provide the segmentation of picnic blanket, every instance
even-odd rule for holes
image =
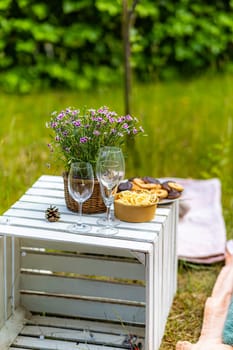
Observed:
[[[202,263],[207,264],[223,260],[225,256],[226,236],[226,231],[225,224],[222,213],[221,196],[221,183],[219,179],[215,178],[206,180],[173,178],[172,179],[183,185],[185,189],[180,200],[180,210],[181,216],[178,225],[178,258],[195,263]]]
[[[201,333],[198,341],[195,345],[187,341],[179,341],[176,345],[176,350],[233,350],[232,328],[233,318],[232,308],[233,284],[233,251],[226,249],[226,263],[220,272],[215,283],[211,296],[206,301],[205,305],[203,323]]]

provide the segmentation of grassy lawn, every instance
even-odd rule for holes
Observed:
[[[224,217],[226,222],[228,238],[233,238],[233,189],[232,184],[233,164],[232,160],[233,148],[233,76],[217,76],[213,78],[202,78],[188,82],[176,82],[152,85],[135,85],[132,98],[132,113],[142,121],[148,137],[137,139],[133,153],[129,149],[126,164],[126,177],[137,175],[149,175],[157,177],[168,176],[202,178],[219,177],[222,182],[222,202]],[[51,112],[70,106],[78,107],[84,105],[91,107],[98,107],[102,105],[107,105],[118,112],[123,114],[123,98],[121,89],[101,89],[86,93],[61,91],[47,92],[26,96],[17,96],[0,94],[0,106],[1,110],[0,125],[0,182],[1,186],[0,201],[0,213],[2,213],[23,194],[26,189],[42,174],[61,174],[63,167],[53,164],[47,146],[49,139],[48,131],[45,126]],[[205,300],[210,293],[222,264],[210,266],[195,266],[188,264],[180,263],[179,270],[178,292],[170,315],[161,349],[165,350],[174,349],[178,340],[196,341],[199,335],[202,319],[202,314]]]

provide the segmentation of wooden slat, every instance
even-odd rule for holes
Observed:
[[[115,283],[110,280],[103,281],[92,279],[77,278],[58,276],[48,275],[40,273],[35,274],[29,273],[21,273],[21,281],[20,288],[24,290],[39,291],[43,291],[47,293],[59,293],[72,295],[82,295],[116,299],[136,301],[145,302],[145,287],[141,286],[137,284]]]
[[[70,252],[76,252],[90,254],[107,255],[112,256],[135,257],[134,253],[133,253],[129,250],[124,250],[116,248],[107,248],[103,246],[92,246],[84,244],[78,244],[63,242],[58,242],[41,240],[29,239],[23,239],[25,238],[21,239],[21,246],[24,247],[37,248],[41,248],[49,250],[54,250]],[[142,253],[140,254],[144,255],[146,254]]]
[[[90,331],[88,329],[78,330],[66,329],[58,327],[34,326],[30,325],[26,325],[23,329],[20,334],[22,335],[29,336],[38,337],[42,336],[46,338],[64,340],[80,342],[84,343],[104,345],[117,346],[123,346],[126,336],[124,335],[119,335],[108,333]]]
[[[33,187],[28,190],[27,189],[26,195],[29,196],[43,196],[47,197],[60,198],[64,199],[64,189],[57,189],[51,188],[53,189],[45,188],[39,188]]]
[[[20,218],[24,218],[25,225],[34,227],[36,223],[29,219],[37,219],[48,225],[48,228],[52,229],[53,228],[59,229],[62,223],[63,225],[63,230],[65,230],[64,224],[68,224],[68,223],[77,221],[77,213],[75,213],[65,210],[61,214],[61,220],[57,223],[58,225],[53,224],[53,225],[45,220],[45,212],[48,206],[44,204],[44,211],[41,207],[40,210],[32,210],[30,203],[27,203],[27,207],[21,208],[16,208],[16,207],[9,209],[6,213],[9,217],[14,216],[14,224],[21,224]],[[152,222],[141,223],[131,224],[133,223],[121,222],[120,224],[120,228],[124,229],[133,230],[134,232],[141,231],[142,228],[149,233],[154,230],[159,232],[161,226],[160,224],[164,222],[165,218],[164,216],[160,216],[158,221],[158,225],[157,225],[156,217],[153,222],[155,226],[152,226]],[[97,221],[100,217],[106,214],[94,214],[92,215],[83,215],[83,220],[88,223],[94,226],[98,226]],[[38,222],[38,227],[41,227],[41,222]],[[25,218],[27,220],[25,223]]]
[[[77,213],[63,213],[59,221],[51,224],[51,223],[45,220],[45,211],[40,211],[12,208],[7,211],[6,213],[9,217],[14,216],[14,220],[11,224],[28,226],[35,227],[42,227],[50,229],[61,230],[67,230],[67,225],[71,222],[76,222],[78,218]],[[159,233],[161,229],[161,225],[159,222],[157,225],[156,221],[152,221],[143,223],[128,223],[122,221],[119,226],[119,230],[118,235],[124,237],[125,231],[128,230],[129,237],[131,237],[130,231],[133,231],[136,236],[134,237],[140,237],[138,233],[143,232],[147,233],[147,239],[154,237],[156,232]],[[89,224],[94,225],[92,228],[93,234],[96,230],[102,228],[97,224],[97,219],[106,214],[98,215],[93,215],[83,214],[83,220]],[[23,220],[19,219],[23,216]],[[45,206],[47,210],[48,206]],[[36,219],[38,220],[31,220]]]
[[[18,346],[24,347],[27,349],[48,350],[118,350],[118,348],[107,346],[101,345],[97,345],[81,343],[78,343],[70,341],[64,341],[45,339],[39,339],[31,337],[29,337],[19,336],[12,345],[15,346],[20,347]]]
[[[36,214],[37,211],[39,216],[42,211],[42,216],[44,216],[44,213],[48,206],[48,205],[53,204],[51,199],[50,202],[51,203],[47,203],[25,202],[21,200],[13,204],[13,206],[4,214],[10,215],[14,215],[14,214],[18,215],[16,210],[20,210],[24,218],[28,212],[28,217],[32,216]],[[168,217],[168,208],[164,207],[158,207],[156,210],[156,215],[153,221],[153,222],[160,223],[164,223],[166,220],[167,215]],[[59,205],[59,210],[63,218],[63,214],[67,214],[75,216],[78,214],[73,212],[72,212],[66,207],[65,203]],[[95,213],[90,215],[95,218],[96,218],[96,220],[101,216],[106,215],[103,213]],[[125,226],[130,228],[131,224],[130,223],[122,222],[121,224]]]
[[[32,188],[39,189],[48,189],[63,190],[64,192],[64,186],[63,182],[53,182],[53,183],[45,181],[41,182],[43,181],[37,181],[37,182],[33,184]]]
[[[9,320],[7,326],[8,334],[12,333],[12,328],[19,331],[11,339],[11,345],[9,349],[9,342],[10,336],[8,337],[8,341],[4,343],[4,334],[0,333],[0,340],[1,350],[14,349],[20,350],[29,349],[45,350],[49,349],[70,349],[74,344],[79,345],[78,349],[82,350],[82,345],[86,344],[92,349],[105,350],[122,349],[131,349],[131,342],[132,336],[136,343],[141,343],[144,350],[144,328],[126,325],[122,323],[117,324],[98,322],[94,322],[86,320],[75,319],[69,318],[49,317],[33,315],[28,319],[25,318],[25,315],[22,310],[18,310],[13,318]],[[55,344],[55,348],[51,346]]]
[[[87,235],[75,234],[66,233],[66,232],[53,231],[46,229],[18,226],[8,225],[4,225],[0,224],[0,234],[3,233],[10,236],[25,238],[32,238],[44,240],[49,240],[59,242],[68,242],[77,244],[86,244],[92,246],[103,246],[113,248],[121,248],[124,250],[128,249],[146,253],[152,249],[151,242],[144,239],[140,241],[128,239],[121,239],[116,235],[112,237],[107,237],[96,236],[92,234]],[[145,239],[147,236],[145,232]]]
[[[48,270],[54,272],[64,272],[88,275],[93,275],[106,276],[118,278],[124,278],[144,280],[144,268],[141,264],[133,262],[129,262],[122,260],[118,261],[105,258],[100,260],[100,257],[88,257],[70,256],[65,254],[61,255],[51,253],[33,252],[28,252],[21,256],[21,267],[25,269]]]
[[[106,320],[139,324],[144,324],[145,320],[145,308],[138,306],[131,306],[116,304],[109,303],[102,300],[98,301],[83,300],[79,299],[50,296],[36,294],[32,295],[23,293],[21,296],[21,302],[24,307],[31,311],[38,312],[44,312],[52,314],[63,315],[67,316],[76,317],[95,319]]]
[[[40,176],[36,182],[37,183],[41,183],[39,182],[44,183],[42,182],[48,183],[52,183],[50,184],[57,183],[62,183],[62,176],[46,175],[47,174]]]
[[[65,201],[64,198],[60,197],[53,197],[53,198],[46,196],[36,196],[24,194],[20,199],[22,202],[26,202],[31,203],[29,202],[34,202],[42,204],[46,204],[47,206],[51,204],[51,201],[53,205],[65,205]]]
[[[41,213],[41,217],[36,219],[23,218],[14,216],[14,222],[11,223],[11,226],[23,227],[24,229],[29,228],[33,230],[36,229],[43,229],[50,233],[54,235],[57,233],[69,233],[69,225],[77,221],[77,216],[69,215],[65,218],[65,221],[61,220],[52,223],[45,220],[44,214]],[[148,242],[152,242],[156,239],[162,228],[162,224],[154,224],[154,227],[150,221],[144,225],[134,223],[130,228],[126,225],[122,224],[118,227],[118,231],[116,235],[112,236],[111,235],[111,239],[122,239],[126,240],[130,239],[134,241],[139,241],[144,242],[145,240]],[[98,226],[96,219],[92,216],[84,216],[83,221],[91,225],[91,231],[85,234],[85,235],[106,237],[105,234],[101,232],[101,226]],[[10,211],[6,213],[9,217],[11,216]],[[78,236],[82,235],[79,232]],[[142,232],[144,233],[142,237]]]
[[[97,332],[104,332],[118,335],[123,334],[136,335],[141,338],[145,338],[145,327],[143,326],[139,327],[130,325],[116,323],[114,324],[107,322],[83,320],[68,318],[59,317],[43,316],[37,315],[33,315],[27,322],[27,324],[48,326],[59,327],[67,329],[79,330],[82,329]]]
[[[25,202],[21,200],[16,202],[12,205],[12,207],[6,212],[10,212],[10,209],[19,209],[27,211],[28,210],[41,212],[42,210],[44,213],[48,206],[48,203],[26,202]],[[63,205],[59,205],[59,211],[62,213],[69,213],[74,215],[76,214],[68,210],[64,201],[64,203]],[[51,199],[49,205],[52,204],[53,204]]]

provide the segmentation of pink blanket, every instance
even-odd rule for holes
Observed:
[[[181,259],[198,263],[210,263],[223,260],[226,246],[226,230],[224,220],[222,215],[221,196],[221,184],[219,179],[200,180],[175,178],[173,179],[183,185],[185,189],[180,200],[180,212],[182,213],[185,208],[187,211],[184,216],[180,218],[178,226],[178,257]]]

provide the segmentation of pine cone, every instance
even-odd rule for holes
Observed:
[[[47,220],[51,222],[55,222],[59,220],[60,218],[60,214],[59,209],[55,206],[50,205],[50,207],[46,209],[45,216]]]

